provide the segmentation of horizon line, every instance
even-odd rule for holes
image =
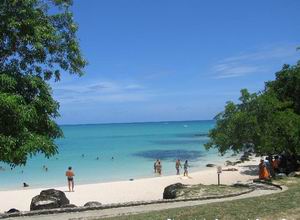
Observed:
[[[76,126],[93,125],[100,125],[117,124],[134,124],[151,123],[161,123],[184,122],[188,122],[205,121],[214,121],[214,119],[197,119],[193,120],[175,120],[169,121],[171,120],[154,121],[144,121],[126,122],[106,122],[88,123],[70,124],[57,124],[60,126]]]

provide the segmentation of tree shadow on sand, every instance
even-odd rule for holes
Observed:
[[[253,176],[258,176],[259,170],[258,165],[243,165],[245,166],[241,166],[241,167],[246,170],[244,170],[240,172],[241,174]]]

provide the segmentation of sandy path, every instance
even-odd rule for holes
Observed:
[[[234,197],[219,199],[204,200],[194,201],[180,202],[170,203],[156,204],[127,207],[109,209],[89,211],[73,213],[64,213],[48,215],[32,216],[25,217],[7,218],[9,220],[30,220],[28,219],[37,220],[53,220],[51,219],[60,220],[95,220],[101,218],[118,216],[119,215],[125,215],[143,213],[153,211],[158,211],[168,209],[176,208],[193,206],[206,204],[219,202],[230,201],[241,199],[250,198],[259,196],[263,196],[274,193],[279,193],[284,191],[288,188],[284,187],[283,186],[283,190],[257,190],[252,192],[248,194],[244,194],[236,197]]]

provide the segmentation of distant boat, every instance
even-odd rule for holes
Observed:
[[[189,126],[187,125],[183,125],[184,128],[185,126],[185,128]]]

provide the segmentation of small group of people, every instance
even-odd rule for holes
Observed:
[[[154,163],[154,173],[158,173],[160,176],[162,173],[162,165],[160,160],[158,158]]]
[[[269,180],[271,177],[271,173],[274,169],[273,167],[272,169],[270,162],[266,159],[261,159],[259,165],[259,179],[264,180]]]
[[[100,156],[98,156],[97,155],[96,160],[99,160],[100,158]],[[85,154],[82,154],[81,157],[84,158],[85,158]],[[112,155],[111,160],[114,160],[114,157]]]
[[[180,175],[180,168],[182,168],[181,162],[180,159],[177,159],[175,163],[176,173],[178,175]],[[183,175],[186,176],[188,176],[188,169],[189,167],[188,160],[186,160],[183,166],[184,170],[184,171]]]
[[[299,164],[297,159],[295,156],[291,156],[286,154],[281,154],[283,155],[276,155],[275,157],[271,156],[266,157],[265,159],[261,159],[259,165],[259,179],[267,180],[271,178],[276,176],[276,174],[281,173],[289,174],[291,172],[295,171],[299,168]]]
[[[160,175],[162,174],[162,164],[160,160],[158,158],[154,163],[154,173],[156,173]],[[180,159],[177,159],[175,163],[176,173],[178,175],[180,175],[180,168],[182,168],[181,162]],[[187,176],[188,176],[188,166],[189,168],[188,160],[186,160],[183,166],[184,170],[184,174],[182,175]]]
[[[48,167],[45,165],[44,164],[42,168],[46,173],[48,171]]]

